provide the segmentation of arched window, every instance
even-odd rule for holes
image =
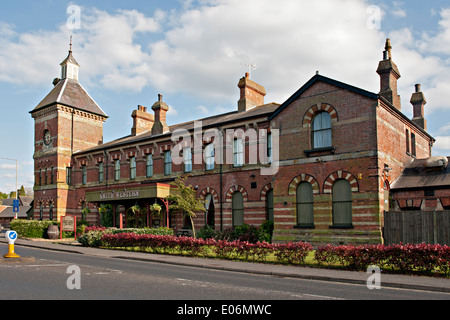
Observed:
[[[297,223],[299,227],[314,227],[313,201],[313,189],[312,185],[308,182],[303,182],[298,185],[296,193],[297,219]]]
[[[238,226],[240,226],[244,224],[244,207],[243,196],[241,192],[237,191],[233,194],[232,201],[232,221],[233,227]]]
[[[208,193],[205,197],[205,207],[206,211],[205,218],[205,225],[209,226],[213,228],[214,228],[215,224],[215,215],[214,198],[212,194],[210,193]]]
[[[332,138],[331,121],[331,117],[329,113],[325,112],[320,112],[313,118],[312,123],[312,145],[313,149],[329,147],[333,146],[332,145]]]
[[[338,227],[352,227],[352,205],[351,188],[350,184],[347,180],[343,179],[339,179],[334,182],[332,189],[333,211],[333,226]]]
[[[271,189],[267,191],[266,196],[266,202],[267,216],[267,220],[272,221],[274,221],[273,201],[273,189]]]
[[[50,203],[49,208],[49,220],[51,220],[52,222],[53,218],[53,210],[54,206],[53,203]]]

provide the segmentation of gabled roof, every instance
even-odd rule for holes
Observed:
[[[317,74],[314,76],[296,92],[282,104],[280,106],[270,117],[269,115],[269,120],[271,120],[279,114],[283,110],[295,100],[300,96],[308,89],[316,83],[319,82],[323,82],[340,88],[345,89],[372,99],[378,99],[378,95],[360,88],[356,87],[350,85],[327,77]]]
[[[58,82],[50,93],[29,113],[33,113],[46,107],[56,103],[75,108],[82,111],[86,111],[100,116],[107,117],[105,113],[91,97],[78,81],[70,79],[63,79]]]

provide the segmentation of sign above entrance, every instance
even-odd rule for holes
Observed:
[[[139,198],[140,196],[140,191],[138,190],[132,190],[128,191],[109,191],[100,193],[99,197],[100,201],[105,200],[118,200],[122,199]]]
[[[170,194],[171,190],[171,186],[167,184],[157,183],[152,184],[152,185],[140,188],[124,189],[114,189],[86,192],[86,202],[105,202],[125,200],[130,200],[152,198],[164,198]]]

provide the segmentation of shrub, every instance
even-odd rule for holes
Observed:
[[[304,263],[304,259],[312,249],[312,245],[305,243],[273,244],[262,242],[251,243],[247,241],[235,240],[231,241],[223,240],[196,238],[182,236],[178,237],[170,235],[162,235],[123,233],[113,234],[106,232],[100,240],[101,246],[113,248],[113,247],[124,248],[138,247],[141,250],[149,251],[157,253],[164,253],[169,252],[179,254],[186,254],[192,256],[207,256],[211,250],[218,258],[231,259],[243,259],[257,261],[265,261],[269,254],[274,253],[277,258],[277,261],[298,264]]]
[[[254,226],[246,224],[245,224],[241,226],[236,226],[233,233],[233,238],[240,241],[244,241],[252,243],[255,243],[259,241],[259,233],[258,229]]]
[[[272,242],[272,238],[274,226],[274,222],[272,221],[266,220],[261,224],[260,229],[259,239],[260,241],[264,241],[270,243]]]
[[[78,237],[78,242],[82,244],[83,246],[98,247],[102,246],[102,242],[101,239],[103,235],[108,234],[114,235],[121,234],[136,234],[169,235],[173,235],[173,230],[168,228],[163,227],[159,228],[136,228],[114,229],[108,229],[102,226],[92,226],[85,228],[85,233]]]
[[[102,243],[102,241],[101,240],[105,232],[105,230],[90,230],[92,231],[88,231],[77,238],[78,242],[87,247],[100,247]]]
[[[199,238],[207,239],[212,238],[219,240],[223,240],[232,241],[237,240],[251,242],[249,243],[265,242],[270,243],[271,241],[273,229],[273,222],[269,221],[265,221],[259,228],[251,225],[245,224],[241,226],[237,226],[233,228],[226,228],[221,231],[215,230],[210,226],[206,226],[201,229],[198,234]]]
[[[198,231],[197,236],[199,238],[205,239],[215,238],[217,234],[216,230],[214,230],[214,228],[208,225],[206,225]]]
[[[160,227],[156,228],[134,228],[114,229],[109,229],[111,234],[127,233],[142,234],[164,235],[173,235],[174,233],[172,229],[165,227]]]
[[[356,246],[352,245],[340,246],[336,246],[328,245],[319,247],[315,252],[315,260],[320,264],[332,265],[337,264],[341,265],[348,269],[357,270],[366,270],[368,266],[373,265],[405,273],[409,273],[413,272],[449,274],[450,268],[450,247],[445,245],[434,245],[422,243],[423,244],[406,244],[384,245],[366,245]]]
[[[43,221],[31,220],[15,219],[10,222],[10,226],[11,230],[17,231],[18,237],[37,238],[43,238],[47,237],[47,230],[49,225],[53,225],[55,223],[52,221]]]
[[[305,259],[309,253],[313,251],[313,247],[309,243],[297,242],[298,243],[288,242],[290,243],[275,244],[273,245],[274,253],[276,257],[279,262],[285,262],[291,264],[303,264]]]

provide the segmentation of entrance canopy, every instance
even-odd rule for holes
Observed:
[[[170,194],[171,186],[167,184],[156,183],[149,186],[144,187],[122,188],[111,188],[95,191],[86,192],[86,202],[96,203],[118,201],[129,200],[133,200],[153,198],[164,198]]]

